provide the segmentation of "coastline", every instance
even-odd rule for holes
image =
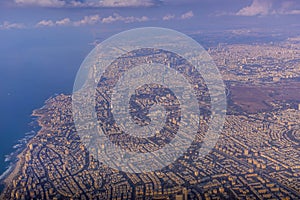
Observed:
[[[48,101],[58,95],[57,93],[46,100],[41,108],[34,109],[31,115],[31,117],[32,117],[36,118],[31,122],[33,123],[37,123],[36,131],[34,127],[33,130],[29,133],[35,133],[31,135],[29,135],[25,133],[25,137],[24,137],[18,141],[21,142],[25,142],[23,143],[19,143],[13,146],[21,145],[15,151],[11,153],[12,155],[10,159],[14,160],[12,161],[11,161],[8,167],[0,176],[0,184],[1,188],[0,193],[0,199],[2,199],[4,194],[4,192],[7,187],[19,173],[20,173],[25,162],[25,158],[24,155],[29,149],[28,145],[29,145],[33,138],[34,138],[42,132],[43,127],[41,123],[40,124],[40,120],[43,115],[37,111],[39,111],[46,107]]]
[[[21,170],[22,163],[24,163],[24,157],[23,155],[26,150],[27,150],[27,146],[21,153],[17,155],[17,159],[18,159],[16,163],[15,164],[10,166],[11,167],[11,171],[3,178],[2,183],[3,183],[5,187],[10,183],[12,182],[12,181],[18,174]]]
[[[0,184],[3,184],[4,181],[9,174],[14,170],[16,163],[21,159],[19,158],[20,154],[22,154],[30,140],[36,135],[37,131],[36,130],[32,130],[29,132],[25,133],[25,136],[17,141],[19,142],[13,146],[14,151],[9,154],[5,155],[5,163],[8,163],[6,168],[5,171],[0,174]],[[36,122],[36,119],[35,119],[29,124]],[[0,191],[1,193],[1,189]]]

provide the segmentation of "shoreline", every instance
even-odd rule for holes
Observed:
[[[8,167],[0,176],[0,184],[1,188],[0,193],[0,198],[2,198],[4,194],[4,192],[7,187],[20,172],[25,161],[24,153],[28,150],[28,146],[33,138],[42,133],[43,127],[41,124],[40,120],[43,115],[43,114],[38,113],[38,111],[46,107],[49,100],[58,96],[58,94],[54,94],[56,95],[53,95],[45,101],[43,106],[40,108],[34,109],[31,115],[31,117],[32,117],[36,118],[31,122],[33,123],[37,122],[37,130],[31,130],[35,133],[29,136],[25,133],[25,137],[19,140],[20,141],[28,139],[24,144],[20,143],[21,147],[17,148],[17,150],[11,153],[14,154],[14,153],[17,155],[12,155],[13,160]],[[23,149],[21,150],[18,153],[18,149]]]
[[[2,183],[3,183],[5,187],[17,176],[21,169],[22,163],[24,163],[24,161],[23,157],[24,153],[27,149],[27,146],[21,153],[17,155],[17,159],[18,159],[16,163],[15,164],[11,166],[11,172],[7,174],[8,175],[4,177],[2,181]]]
[[[5,162],[9,163],[5,170],[0,176],[0,185],[4,185],[4,187],[7,183],[6,179],[10,176],[10,174],[14,173],[14,171],[18,164],[21,158],[22,155],[23,157],[24,152],[27,148],[28,143],[30,142],[33,137],[37,135],[37,131],[36,130],[32,130],[29,132],[25,133],[25,136],[17,141],[19,142],[13,146],[14,151],[9,154],[7,154],[4,162]],[[37,120],[35,119],[31,122],[35,122]],[[0,191],[1,194],[3,188]]]

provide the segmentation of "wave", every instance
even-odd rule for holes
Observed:
[[[9,175],[13,168],[13,166],[12,165],[8,167],[0,176],[0,181],[1,181],[8,175]]]
[[[5,159],[4,162],[9,163],[6,170],[0,175],[0,183],[10,174],[18,160],[17,156],[25,149],[27,144],[31,138],[32,138],[36,135],[37,131],[33,130],[30,131],[25,133],[24,137],[18,140],[17,145],[16,143],[13,147],[14,151],[9,154],[5,155]]]

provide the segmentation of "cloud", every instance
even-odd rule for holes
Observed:
[[[80,20],[76,21],[72,21],[68,18],[66,18],[59,20],[56,21],[52,20],[42,20],[36,24],[36,27],[45,27],[62,26],[72,25],[75,26],[88,25],[92,25],[97,23],[101,21],[100,16],[98,15],[91,15],[89,16],[85,16]]]
[[[266,15],[270,13],[271,13],[272,5],[272,4],[271,0],[253,0],[252,4],[249,6],[243,8],[239,10],[236,14],[236,15],[241,16],[251,16],[262,15]]]
[[[69,25],[71,22],[72,21],[68,18],[64,18],[64,19],[56,21],[55,24],[61,26],[65,25]]]
[[[182,19],[186,20],[184,19],[189,19],[193,17],[194,17],[194,15],[193,11],[189,11],[185,13],[184,13],[181,15],[177,17],[176,15],[172,14],[168,14],[162,17],[162,20],[166,21],[174,19]]]
[[[145,16],[139,17],[130,16],[128,17],[124,17],[116,13],[113,14],[113,15],[106,17],[101,20],[102,23],[111,23],[119,21],[122,21],[126,23],[139,22],[144,22],[149,20],[149,18]]]
[[[111,16],[106,17],[102,19],[102,22],[105,23],[110,23],[118,21],[120,21],[124,18],[122,17],[118,14],[114,13],[116,14],[114,14]]]
[[[0,30],[4,30],[15,29],[21,29],[25,28],[25,25],[20,23],[11,23],[7,21],[4,21],[3,24],[0,24]]]
[[[175,18],[175,15],[167,14],[169,15],[165,15],[162,19],[165,21],[167,21]]]
[[[97,23],[101,21],[99,20],[101,20],[99,15],[92,15],[88,16],[84,16],[84,18],[82,20],[76,21],[73,23],[75,26],[86,25],[92,25]]]
[[[59,20],[55,21],[51,20],[43,20],[39,21],[36,25],[36,27],[46,27],[61,26],[69,25],[71,22],[72,21],[68,18],[66,18]]]
[[[159,5],[162,3],[160,0],[84,0],[86,1],[78,0],[14,0],[15,3],[19,5],[30,6],[51,7],[147,7]]]
[[[44,7],[61,7],[65,5],[66,3],[65,1],[55,0],[15,0],[15,3],[21,5],[39,6]]]
[[[38,27],[41,27],[45,26],[50,27],[55,25],[55,23],[51,20],[43,20],[39,22],[35,25]]]
[[[180,18],[183,19],[189,19],[193,17],[194,15],[193,11],[189,11],[187,12],[183,14],[182,14]]]
[[[284,14],[293,15],[299,15],[300,13],[300,9],[298,10],[290,10],[285,12]]]
[[[160,2],[159,1],[147,0],[102,0],[104,1],[100,1],[100,5],[104,7],[147,7],[156,5]]]
[[[293,15],[300,14],[300,9],[299,5],[300,5],[296,0],[253,0],[251,4],[251,5],[245,7],[239,10],[235,15],[240,16],[253,16],[272,15]]]
[[[286,1],[282,2],[280,9],[276,12],[279,14],[290,15],[296,15],[300,14],[300,4],[295,1],[291,0],[290,1]]]
[[[45,27],[64,26],[68,26],[66,25],[73,26],[74,26],[94,25],[98,23],[103,23],[108,24],[119,21],[122,22],[126,23],[141,22],[149,21],[150,19],[146,16],[139,17],[131,16],[125,16],[127,17],[122,16],[117,13],[114,13],[113,15],[106,17],[102,18],[98,15],[93,15],[85,16],[81,19],[76,21],[73,21],[69,18],[65,18],[60,20],[54,21],[56,20],[42,20],[38,22],[35,26],[36,27]]]

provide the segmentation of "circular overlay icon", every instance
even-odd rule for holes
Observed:
[[[217,141],[224,122],[226,111],[226,102],[225,87],[218,69],[209,55],[202,46],[186,35],[170,29],[150,27],[134,29],[117,34],[97,45],[85,59],[78,72],[74,85],[72,99],[72,112],[76,130],[82,143],[86,146],[92,156],[111,168],[125,172],[134,173],[149,172],[162,169],[174,162],[182,156],[193,154],[195,159],[201,158],[209,153]]]

